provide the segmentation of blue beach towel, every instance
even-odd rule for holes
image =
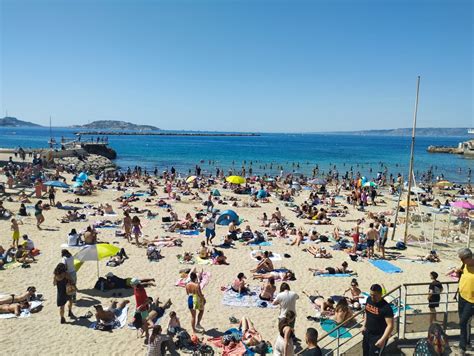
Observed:
[[[338,274],[323,274],[315,275],[315,277],[351,277],[354,275],[347,273],[340,273]]]
[[[386,273],[401,273],[403,272],[402,269],[392,264],[387,261],[383,260],[369,260],[370,263],[374,266]]]
[[[264,242],[255,243],[251,243],[248,245],[255,246],[270,246],[273,244],[269,241],[262,241]]]
[[[339,334],[339,338],[348,338],[352,337],[351,333],[344,327],[342,327],[330,333],[329,336],[333,338],[338,338],[338,334]],[[327,319],[320,322],[321,327],[324,331],[329,332],[335,328],[337,327],[337,323],[333,320]]]
[[[178,233],[182,235],[186,235],[188,236],[195,235],[199,235],[199,230],[177,230]]]

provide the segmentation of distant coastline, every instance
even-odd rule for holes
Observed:
[[[343,135],[366,136],[371,136],[375,135],[380,136],[412,136],[412,128],[398,128],[396,129],[368,130],[352,131],[319,132],[316,133],[331,135]],[[468,128],[416,128],[416,136],[433,137],[439,136],[446,137],[450,136],[457,137],[464,137],[468,135]]]
[[[260,134],[254,133],[221,133],[215,132],[211,133],[201,132],[162,132],[164,131],[156,132],[152,132],[148,131],[144,132],[134,132],[112,131],[80,131],[74,133],[75,135],[94,136],[200,136],[223,137],[246,137],[261,136]]]

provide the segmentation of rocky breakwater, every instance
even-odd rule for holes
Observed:
[[[63,165],[72,168],[76,171],[87,171],[93,173],[99,173],[106,170],[116,169],[116,165],[112,161],[106,157],[97,154],[93,154],[79,155],[79,154],[74,156],[65,156],[67,157],[54,158],[54,165]]]
[[[82,149],[83,149],[90,154],[93,154],[103,156],[109,159],[113,160],[117,158],[117,154],[116,151],[109,147],[105,144],[101,143],[82,143],[81,145]]]

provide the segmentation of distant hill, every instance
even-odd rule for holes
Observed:
[[[123,121],[111,120],[99,120],[83,125],[75,125],[72,127],[77,128],[91,129],[104,130],[137,130],[156,131],[160,130],[159,128],[154,126],[148,125],[139,125],[128,122]]]
[[[18,118],[11,117],[5,116],[7,117],[0,118],[0,127],[41,127],[41,125],[36,124],[29,122],[16,119]]]
[[[328,132],[325,134],[335,134],[356,135],[365,136],[365,135],[388,136],[411,136],[412,132],[412,128],[398,128],[396,129],[374,130],[350,131]],[[466,136],[468,135],[468,128],[416,128],[416,136]]]

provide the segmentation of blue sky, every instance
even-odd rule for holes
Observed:
[[[51,114],[55,126],[69,125],[104,119],[114,119],[154,125],[166,129],[265,131],[270,132],[303,132],[410,127],[412,119],[417,75],[422,76],[418,126],[423,127],[461,127],[473,125],[473,27],[473,6],[470,0],[402,0],[250,1],[178,1],[89,1],[1,0],[1,110],[19,118],[47,125]]]

